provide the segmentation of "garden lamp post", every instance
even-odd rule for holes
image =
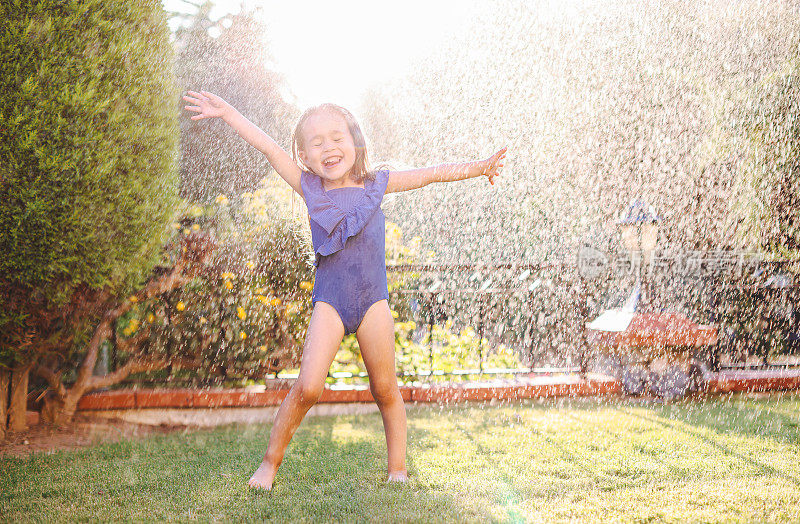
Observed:
[[[623,243],[631,256],[631,262],[635,265],[637,284],[641,290],[641,303],[646,304],[648,300],[646,285],[642,286],[642,265],[652,263],[652,256],[658,241],[658,223],[662,220],[653,207],[648,205],[641,198],[632,201],[626,210],[617,221],[620,231]],[[642,257],[640,261],[639,254]]]

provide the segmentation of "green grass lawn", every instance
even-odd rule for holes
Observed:
[[[403,486],[385,485],[385,444],[379,414],[307,418],[296,433],[271,494],[254,492],[245,487],[265,448],[268,426],[232,426],[215,430],[182,432],[96,446],[85,450],[0,459],[0,520],[165,520],[432,521],[551,521],[555,520],[626,521],[800,521],[800,393],[754,398],[736,396],[664,405],[623,399],[528,402],[492,406],[473,404],[450,407],[409,407],[409,483]]]

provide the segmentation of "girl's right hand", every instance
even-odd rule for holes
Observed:
[[[191,117],[192,120],[198,120],[207,118],[222,117],[226,115],[233,107],[220,97],[212,93],[205,91],[198,92],[192,91],[187,91],[189,96],[182,96],[183,100],[195,104],[185,106],[185,109],[199,114]]]

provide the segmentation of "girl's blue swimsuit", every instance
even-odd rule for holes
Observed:
[[[347,334],[355,333],[369,307],[377,301],[389,298],[385,262],[385,217],[380,207],[388,182],[388,171],[380,170],[375,173],[375,180],[364,179],[364,187],[349,187],[324,190],[321,177],[305,171],[301,172],[301,186],[308,211],[315,258],[316,273],[312,296],[312,307],[318,300],[330,304],[339,314]]]

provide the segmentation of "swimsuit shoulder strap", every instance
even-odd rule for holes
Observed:
[[[325,229],[329,235],[335,227],[345,216],[344,212],[325,194],[321,179],[317,176],[304,170],[301,173],[301,178],[300,182],[310,219],[317,223]]]
[[[375,194],[379,195],[381,200],[385,193],[388,183],[389,173],[389,169],[382,169],[375,172],[375,180],[370,181],[372,186],[371,189]]]

